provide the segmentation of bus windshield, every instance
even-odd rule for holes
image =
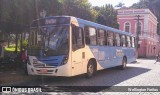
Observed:
[[[69,51],[69,26],[65,25],[60,25],[62,26],[55,26],[43,27],[35,28],[31,28],[29,40],[28,55],[33,56],[54,56],[63,55],[67,55],[67,54]]]

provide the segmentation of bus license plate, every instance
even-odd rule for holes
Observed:
[[[46,69],[40,69],[40,72],[38,73],[47,73],[48,70]]]

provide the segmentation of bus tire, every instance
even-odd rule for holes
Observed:
[[[125,57],[123,57],[122,64],[120,67],[121,70],[124,70],[126,67],[127,62],[127,58]]]
[[[96,63],[95,65],[94,60],[93,62],[92,60],[88,62],[87,69],[86,77],[89,78],[91,78],[94,74],[96,71]]]

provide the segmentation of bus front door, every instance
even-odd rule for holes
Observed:
[[[83,33],[83,29],[74,25],[72,25],[72,75],[78,75],[83,73],[82,70],[83,63],[83,59],[82,56],[83,58],[85,54],[84,53],[84,43],[83,36],[84,38]]]
[[[82,50],[80,49],[78,50],[77,50],[73,52],[72,53],[72,75],[78,75],[82,73],[82,68],[83,64],[82,59]]]

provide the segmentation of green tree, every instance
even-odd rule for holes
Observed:
[[[119,2],[119,4],[114,7],[121,7],[121,8],[125,6],[125,4],[121,2]]]
[[[97,23],[105,25],[116,28],[118,28],[117,17],[117,12],[113,7],[112,5],[108,4],[104,5],[106,6],[98,7],[94,7],[94,8],[98,13],[99,14],[97,18]]]
[[[88,3],[88,0],[63,0],[63,15],[66,15],[78,17],[86,20],[95,21],[97,14],[96,12],[92,7],[90,3]]]
[[[99,22],[105,25],[116,27],[116,12],[111,5],[107,5],[102,7],[99,7],[99,9],[93,8],[91,4],[87,1],[89,0],[0,0],[0,20],[1,20],[18,23],[24,25],[30,25],[31,22],[35,19],[41,18],[40,17],[40,12],[43,10],[45,10],[47,14],[46,15],[46,16],[65,15],[73,16],[87,20],[93,21],[95,22]],[[101,20],[102,18],[105,20]],[[99,19],[102,21],[97,20]]]
[[[129,8],[134,8],[141,9],[144,8],[142,9],[147,8],[149,7],[149,5],[150,1],[148,0],[141,0],[137,3],[135,3]]]

